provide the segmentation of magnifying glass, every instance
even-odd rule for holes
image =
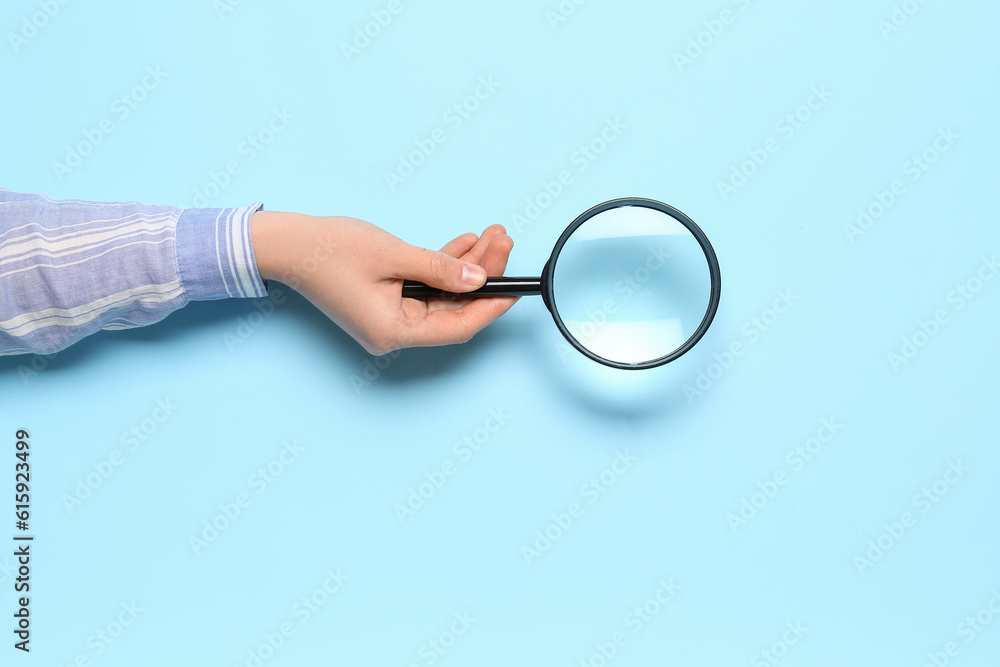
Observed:
[[[465,293],[451,293],[412,281],[404,281],[401,296],[420,299],[449,297],[522,296],[541,295],[559,330],[573,347],[596,362],[615,368],[632,370],[654,368],[676,359],[692,348],[707,331],[719,307],[721,283],[718,259],[705,234],[691,219],[675,208],[650,199],[626,198],[601,203],[576,218],[560,236],[539,277],[490,277],[480,289]]]

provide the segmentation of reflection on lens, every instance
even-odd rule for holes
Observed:
[[[708,310],[711,299],[711,273],[705,252],[698,240],[684,224],[665,212],[642,206],[619,206],[597,214],[578,227],[562,247],[552,270],[552,291],[559,317],[573,338],[595,355],[619,364],[642,364],[668,356],[683,346],[697,331]]]
[[[619,322],[611,321],[601,322],[590,320],[572,320],[564,322],[574,338],[599,356],[622,363],[640,363],[659,358],[680,347],[686,340],[679,317],[652,321]]]

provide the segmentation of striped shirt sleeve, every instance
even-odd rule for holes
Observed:
[[[251,242],[250,219],[263,205],[216,209],[183,209],[130,202],[96,202],[80,200],[57,200],[38,194],[26,194],[0,189],[0,355],[29,353],[50,354],[60,350],[101,329],[125,329],[153,324],[191,301],[266,296],[267,286],[258,273]]]

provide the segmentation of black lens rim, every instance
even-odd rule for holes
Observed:
[[[705,335],[717,313],[721,298],[721,273],[716,253],[706,235],[694,221],[676,208],[655,200],[643,198],[619,198],[596,205],[579,216],[569,225],[556,242],[552,253],[544,268],[542,278],[542,292],[543,300],[563,336],[576,349],[589,358],[604,365],[623,370],[639,370],[657,367],[679,358],[693,347]],[[611,209],[625,206],[639,206],[653,209],[668,214],[687,228],[698,241],[705,255],[710,268],[711,286],[709,306],[698,328],[686,342],[668,355],[648,361],[637,363],[626,363],[610,360],[594,353],[574,338],[559,315],[553,290],[552,278],[560,252],[567,241],[578,228],[592,217]]]

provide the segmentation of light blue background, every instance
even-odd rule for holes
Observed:
[[[1000,584],[997,324],[1000,280],[989,281],[961,310],[948,296],[1000,250],[996,201],[1000,8],[988,1],[904,3],[914,14],[887,35],[893,2],[584,2],[553,28],[546,16],[558,2],[454,3],[400,0],[402,10],[350,62],[341,49],[389,2],[281,3],[247,0],[221,14],[212,1],[67,3],[24,43],[10,42],[42,7],[34,0],[9,0],[1,12],[0,186],[60,197],[191,205],[216,172],[236,160],[241,170],[208,204],[361,216],[416,244],[437,247],[459,234],[503,222],[516,241],[509,274],[538,272],[559,232],[580,212],[608,198],[642,195],[675,205],[703,226],[721,258],[724,298],[714,326],[700,345],[676,363],[642,374],[609,371],[561,351],[557,331],[539,300],[525,300],[466,347],[412,351],[376,361],[290,290],[267,318],[249,301],[192,304],[154,328],[100,334],[52,358],[0,359],[1,478],[12,482],[14,429],[31,429],[33,479],[32,653],[12,649],[12,559],[1,557],[3,664],[244,665],[285,622],[295,629],[264,665],[604,665],[923,665],[955,641],[948,665],[1000,665],[1000,617],[970,635],[964,620],[987,608]],[[393,192],[384,175],[438,127],[448,139]],[[59,179],[52,165],[107,117],[115,127],[80,165]],[[198,555],[188,542],[242,492],[251,504]],[[402,524],[394,507],[450,460],[454,474]],[[68,510],[63,499],[117,449],[125,461],[80,505]],[[897,179],[906,189],[873,225],[851,241],[845,229]],[[889,358],[941,308],[949,318],[908,363],[893,368]],[[717,186],[771,138],[778,150],[725,200]],[[565,169],[573,180],[530,225],[511,219]],[[843,426],[800,471],[785,460],[830,418]],[[781,470],[787,481],[735,532],[727,518]],[[949,128],[960,137],[914,182],[905,166]],[[500,84],[457,129],[443,115],[475,91],[481,76]],[[294,606],[338,570],[349,578],[305,622]],[[239,148],[267,126],[277,108],[295,116],[251,162]],[[250,477],[278,457],[286,440],[304,448],[260,494]],[[959,461],[968,469],[934,505],[916,505],[913,498]],[[148,66],[167,74],[125,118],[112,105],[142,82]],[[582,172],[577,150],[599,136],[609,118],[626,127]],[[656,594],[663,580],[681,589],[636,631],[628,615]],[[777,124],[808,102],[815,87],[830,95],[791,136]],[[603,494],[585,485],[612,465],[620,451],[636,458]],[[99,639],[133,601],[143,611],[109,646]],[[443,654],[430,649],[464,612],[474,620]],[[857,562],[879,538],[892,547],[868,568]],[[708,46],[684,68],[674,61],[698,36]],[[547,528],[557,539],[535,559],[523,554]],[[566,530],[549,527],[573,502],[583,511]],[[907,511],[916,521],[897,539],[883,535]],[[131,452],[122,434],[145,425],[149,437]],[[454,446],[467,437],[484,443],[466,462]],[[771,309],[782,290],[795,298],[775,320]],[[719,36],[705,32],[725,9],[733,13]],[[620,631],[625,640],[609,661],[600,654]],[[178,406],[160,424],[159,399]]]

